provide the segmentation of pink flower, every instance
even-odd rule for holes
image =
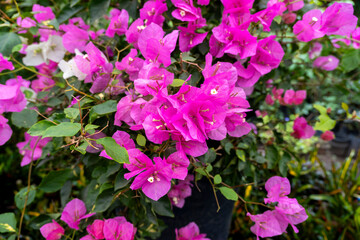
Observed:
[[[26,17],[23,19],[20,17],[18,17],[16,22],[18,23],[16,24],[23,28],[29,28],[34,27],[36,26],[36,22],[32,19],[28,17]]]
[[[306,139],[310,138],[315,134],[315,130],[311,127],[313,126],[308,125],[306,119],[303,117],[297,117],[294,122],[293,128],[294,132],[290,134],[294,137],[300,139]]]
[[[275,104],[274,103],[274,101],[271,95],[269,94],[267,94],[265,100],[266,104],[271,105]]]
[[[354,10],[352,4],[348,3],[340,3],[336,2],[325,10],[321,17],[321,27],[319,30],[329,35],[338,35],[347,36],[356,29],[357,22],[357,18],[353,14]]]
[[[122,62],[116,62],[115,65],[117,69],[121,71],[125,71],[129,76],[130,80],[134,81],[135,80],[138,78],[139,71],[141,70],[144,64],[144,60],[138,57],[136,57],[137,55],[137,50],[135,49],[131,49],[128,55],[125,56],[121,61]]]
[[[37,145],[35,145],[37,141],[37,139],[42,137],[33,137],[31,136],[27,133],[25,133],[25,141],[23,142],[19,142],[16,146],[18,147],[20,154],[24,156],[21,162],[22,167],[29,164],[31,161],[32,155],[33,157],[33,161],[34,161],[40,158],[42,154],[42,148],[46,146],[46,144],[52,140],[52,138],[44,138],[38,141]],[[34,153],[34,154],[31,153],[35,152]]]
[[[164,3],[164,0],[152,0],[154,1],[149,1],[145,2],[144,6],[140,10],[140,18],[145,21],[146,19],[146,25],[153,23],[158,24],[156,25],[162,26],[163,23],[165,19],[165,17],[161,15],[168,10],[166,3]]]
[[[283,2],[287,5],[287,9],[290,11],[288,12],[292,12],[300,10],[302,7],[303,9],[304,4],[303,0],[286,0]]]
[[[281,16],[282,14],[286,9],[285,4],[282,2],[278,2],[274,4],[261,11],[258,12],[251,16],[251,21],[256,22],[260,21],[259,22],[263,25],[263,31],[269,32],[271,30],[270,27],[273,20],[276,16]]]
[[[264,201],[265,203],[278,202],[280,198],[284,197],[289,194],[290,194],[291,190],[290,181],[286,178],[281,177],[277,176],[275,176],[268,179],[265,184],[265,188],[268,193],[267,196],[269,198],[265,198]]]
[[[273,69],[278,67],[284,55],[284,52],[281,46],[278,42],[274,40],[277,36],[273,35],[261,40],[258,42],[256,55],[252,56],[250,60],[250,64],[259,72],[263,75],[268,73]]]
[[[172,178],[182,180],[184,180],[188,174],[188,167],[190,164],[189,160],[188,159],[184,159],[178,152],[174,152],[176,153],[171,154],[166,160],[167,163],[171,165],[173,173],[171,177]]]
[[[40,228],[40,231],[43,237],[47,240],[59,240],[63,236],[65,232],[64,228],[60,225],[54,220],[52,220],[52,223],[48,223],[44,225]]]
[[[295,22],[296,18],[297,15],[295,13],[291,12],[287,13],[286,13],[282,15],[282,20],[283,20],[285,24],[293,24],[291,23]]]
[[[172,12],[172,16],[177,19],[181,21],[190,21],[188,22],[194,21],[200,18],[201,16],[201,9],[199,8],[195,8],[193,4],[193,0],[171,0],[174,5],[177,9]]]
[[[283,222],[283,224],[287,226],[287,223],[291,225],[296,233],[298,233],[298,229],[293,225],[298,224],[304,222],[308,217],[306,212],[304,208],[300,205],[296,199],[294,198],[282,197],[284,198],[279,199],[278,205],[275,207],[275,211],[284,219],[282,220],[278,217],[279,222]]]
[[[321,11],[317,9],[313,9],[303,15],[303,20],[296,22],[296,23],[293,27],[293,31],[294,33],[300,41],[307,42],[311,41],[313,39],[319,38],[324,36],[326,34],[322,31],[320,31],[321,25],[320,20],[322,15]]]
[[[4,145],[11,137],[12,133],[12,130],[8,124],[7,125],[8,120],[0,114],[0,146]]]
[[[110,13],[111,17],[111,20],[109,25],[105,33],[106,36],[113,38],[115,35],[116,34],[120,36],[125,34],[126,30],[127,31],[129,19],[129,15],[127,11],[124,9],[121,10],[121,11],[117,9],[112,9]]]
[[[36,4],[34,4],[32,10],[33,13],[35,13],[34,16],[35,19],[40,23],[44,21],[51,20],[55,18],[55,16],[50,7],[44,7],[40,5]]]
[[[96,214],[95,213],[87,214],[86,213],[86,207],[84,203],[84,202],[79,199],[76,198],[67,203],[63,211],[60,219],[68,224],[69,227],[73,229],[79,230],[79,225],[81,220],[88,218]]]
[[[174,185],[171,189],[168,194],[167,194],[172,204],[173,205],[179,208],[181,208],[184,206],[185,202],[185,198],[191,196],[192,192],[191,185],[192,187],[191,181],[193,181],[194,177],[193,175],[188,175],[185,180],[181,181],[176,185]]]
[[[176,236],[176,240],[211,240],[208,238],[206,238],[206,234],[200,234],[200,232],[199,228],[196,224],[195,222],[190,222],[189,224],[179,229],[175,229]]]
[[[12,62],[11,62],[4,58],[2,54],[0,52],[0,72],[1,72],[6,69],[9,70],[14,70],[14,66],[13,66]]]
[[[126,32],[126,39],[129,44],[133,44],[133,46],[137,49],[139,49],[138,42],[139,37],[141,33],[146,27],[145,25],[144,27],[144,22],[141,18],[137,19],[131,24],[129,28]]]
[[[105,221],[96,219],[91,225],[88,225],[86,229],[90,236],[91,237],[93,237],[93,239],[104,239],[103,229],[104,225],[104,222]]]
[[[166,163],[160,158],[154,158],[155,163],[153,166],[141,173],[135,178],[133,183],[130,188],[134,190],[141,188],[145,195],[150,198],[156,201],[162,197],[170,190],[171,184],[171,177],[172,175],[171,166]]]
[[[77,27],[74,25],[68,25],[66,28],[65,34],[63,36],[63,44],[66,50],[67,50],[72,53],[75,53],[75,49],[77,49],[81,52],[84,51],[86,45],[89,40],[88,32],[82,29]]]
[[[154,62],[162,63],[167,68],[171,63],[170,54],[175,49],[179,31],[175,30],[169,34],[165,36],[163,35],[165,34],[161,27],[156,24],[152,23],[144,29],[140,34],[138,41],[138,45],[140,50],[142,54],[147,60],[151,60]]]
[[[179,41],[179,45],[180,51],[185,52],[189,51],[195,46],[203,42],[207,35],[207,33],[197,33],[195,32],[196,28],[195,26],[189,24],[187,28],[183,27],[178,27],[178,28],[180,31]]]
[[[280,235],[285,232],[288,224],[280,224],[277,217],[277,212],[268,210],[261,214],[253,215],[247,212],[247,216],[249,216],[251,220],[256,223],[249,229],[257,236],[257,240],[259,240],[259,237],[265,238]]]
[[[125,217],[114,217],[116,218],[109,219],[105,219],[103,229],[104,238],[107,240],[133,240],[137,229],[131,223],[126,221]]]
[[[360,41],[360,27],[358,28],[356,28],[351,34],[352,38],[358,41]],[[360,43],[358,42],[353,41],[353,43],[352,43],[354,48],[357,49],[359,49],[360,47]]]
[[[210,2],[210,0],[197,0],[198,5],[208,5]]]
[[[323,56],[319,57],[313,62],[313,66],[320,69],[328,71],[332,71],[336,69],[338,67],[339,63],[339,59],[334,56],[330,55],[328,56]]]
[[[284,95],[283,102],[284,100],[284,104],[289,105],[298,105],[302,104],[302,103],[306,97],[306,90],[300,90],[296,91],[292,90],[287,90]]]
[[[330,141],[334,139],[335,137],[334,133],[333,132],[328,130],[328,131],[323,132],[320,137],[325,141]]]
[[[318,42],[314,42],[311,46],[311,47],[308,53],[310,59],[314,59],[316,57],[320,56],[322,49],[322,44]]]
[[[0,108],[2,108],[3,112],[21,112],[25,107],[27,103],[27,101],[24,94],[22,93],[21,88],[23,87],[28,88],[30,83],[29,81],[25,80],[20,76],[19,76],[15,79],[10,79],[6,81],[6,85],[4,85],[0,84]]]

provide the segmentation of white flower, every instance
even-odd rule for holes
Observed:
[[[58,66],[63,73],[64,73],[63,76],[64,79],[71,78],[69,77],[75,76],[79,79],[77,80],[83,80],[86,78],[86,74],[80,71],[78,68],[74,59],[72,59],[67,62],[63,60],[60,61]],[[80,55],[83,56],[83,54],[76,49],[75,50],[76,55]]]
[[[26,49],[26,55],[23,59],[23,63],[27,66],[37,66],[45,62],[45,57],[44,57],[42,49],[44,48],[45,44],[44,42],[39,44],[35,44],[29,45]]]
[[[51,35],[47,41],[42,43],[29,45],[26,50],[26,55],[23,59],[23,63],[27,66],[37,66],[43,63],[48,63],[50,59],[51,60],[55,62],[58,62],[62,60],[66,52],[66,50],[63,45],[61,36]]]

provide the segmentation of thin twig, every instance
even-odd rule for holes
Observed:
[[[40,135],[36,141],[34,146],[32,150],[30,166],[29,167],[28,177],[27,182],[27,191],[25,197],[24,206],[21,215],[19,226],[18,236],[17,240],[20,240],[21,231],[23,220],[25,214],[27,202],[28,200],[28,195],[30,191],[31,177],[32,169],[33,165],[34,153],[38,143],[40,141],[41,137]]]
[[[57,123],[48,118],[42,114],[36,109],[34,109],[35,113],[36,111],[37,113],[38,114],[47,120],[56,125],[59,125]]]
[[[81,91],[76,88],[67,81],[67,79],[65,79],[65,80],[68,85],[72,90],[77,92],[85,96],[95,100],[99,100],[97,99],[96,98]]]

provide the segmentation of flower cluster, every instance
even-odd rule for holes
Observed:
[[[186,178],[186,179],[178,182],[178,184],[172,186],[171,190],[167,194],[171,202],[171,204],[179,208],[181,208],[184,206],[185,202],[185,198],[189,197],[192,193],[192,189],[191,188],[192,186],[191,181],[195,180],[194,179],[194,176],[189,174]]]
[[[275,103],[275,100],[278,100],[281,105],[299,105],[303,103],[303,102],[306,98],[306,90],[301,90],[295,91],[291,89],[284,92],[284,89],[278,89],[275,87],[271,90],[273,97],[269,94],[266,96],[265,101],[267,104],[272,105]],[[284,96],[281,95],[284,93]]]
[[[266,198],[264,200],[265,203],[278,203],[274,210],[269,210],[261,214],[254,215],[247,213],[251,220],[256,223],[250,228],[253,233],[256,234],[257,238],[262,237],[262,238],[271,237],[283,234],[286,230],[289,223],[297,234],[298,230],[295,225],[305,221],[308,217],[305,210],[298,202],[295,198],[291,198],[287,197],[291,191],[290,181],[286,178],[275,176],[267,180],[265,187],[268,193]]]
[[[96,219],[92,224],[88,225],[86,229],[88,234],[80,239],[82,240],[99,240],[103,239],[108,240],[133,240],[136,232],[136,228],[123,217],[114,217],[116,218],[102,220]],[[84,202],[79,199],[74,199],[67,203],[63,211],[60,219],[66,223],[70,228],[75,230],[79,230],[79,225],[81,220],[88,218],[96,214],[94,213],[86,214],[86,208]],[[65,229],[59,224],[54,220],[52,220],[52,223],[48,223],[44,225],[39,229],[43,237],[47,240],[59,240],[65,233]]]
[[[206,238],[206,234],[200,234],[200,231],[198,226],[194,222],[190,222],[189,224],[179,229],[175,229],[176,236],[176,240],[211,240],[208,238]]]
[[[315,9],[311,10],[304,14],[302,20],[298,21],[293,27],[293,31],[294,33],[300,41],[308,42],[314,39],[320,38],[326,35],[330,36],[333,35],[350,36],[355,29],[357,24],[357,18],[353,14],[354,10],[352,4],[348,3],[339,3],[335,2],[322,13],[321,10]]]

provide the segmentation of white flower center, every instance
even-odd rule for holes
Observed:
[[[154,181],[154,177],[150,176],[152,177],[150,177],[146,180],[148,180],[148,182],[153,183]]]
[[[183,18],[186,14],[185,11],[181,10],[180,11],[180,14]]]
[[[318,18],[314,17],[312,17],[312,21],[317,22],[318,20]]]
[[[178,198],[177,197],[173,197],[172,199],[175,204],[178,204]]]
[[[218,91],[214,88],[215,89],[211,89],[211,95],[214,95],[218,93]]]

